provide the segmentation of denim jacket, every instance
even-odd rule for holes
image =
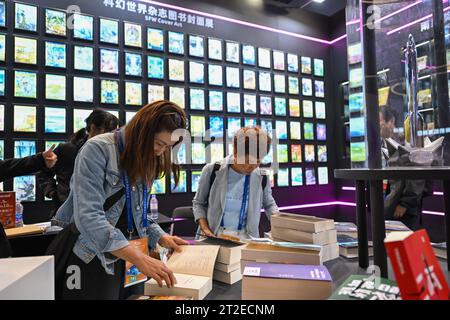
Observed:
[[[233,156],[231,155],[222,160],[220,168],[216,173],[216,177],[210,190],[210,178],[214,167],[214,163],[207,164],[203,169],[200,178],[197,192],[193,200],[193,211],[196,222],[201,218],[206,218],[212,232],[217,235],[224,212],[227,191],[228,179],[228,173],[230,169],[230,165],[233,161]],[[273,197],[269,180],[264,190],[262,188],[262,169],[257,168],[250,175],[248,209],[246,225],[246,231],[247,235],[258,238],[260,237],[259,228],[261,213],[263,207],[266,215],[270,222],[271,215],[279,211],[276,203]]]
[[[80,234],[73,251],[83,262],[88,263],[97,256],[100,260],[107,274],[114,274],[114,262],[119,259],[110,253],[128,246],[128,241],[124,234],[115,227],[124,208],[126,200],[124,195],[112,208],[105,212],[102,207],[107,199],[124,187],[119,168],[119,152],[115,140],[114,133],[107,133],[95,137],[87,141],[81,149],[75,161],[74,173],[71,179],[69,197],[58,210],[52,224],[64,227],[74,221]],[[142,183],[138,183],[132,187],[132,198],[133,216],[139,237],[148,237],[150,249],[155,248],[158,241],[165,233],[156,222],[149,218],[149,226],[147,230],[143,226],[142,218],[143,196]],[[121,129],[121,137],[124,141],[124,129]]]

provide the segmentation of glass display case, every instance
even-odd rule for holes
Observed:
[[[388,166],[445,166],[449,164],[450,158],[446,145],[450,128],[449,105],[449,86],[447,56],[450,60],[450,5],[448,1],[423,0],[419,1],[390,1],[386,2],[374,1],[348,0],[346,14],[349,78],[348,93],[350,143],[350,155],[352,168],[376,168]],[[370,82],[376,78],[377,82]]]

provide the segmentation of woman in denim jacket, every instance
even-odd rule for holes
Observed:
[[[155,179],[173,173],[177,183],[179,176],[179,167],[171,163],[171,147],[179,141],[172,141],[172,133],[178,129],[186,129],[186,117],[183,109],[168,101],[158,101],[141,108],[127,125],[115,133],[108,133],[97,136],[87,141],[77,156],[68,199],[57,212],[54,221],[62,227],[74,222],[80,234],[67,264],[66,276],[62,295],[63,299],[115,299],[124,298],[125,261],[131,262],[144,274],[156,280],[161,287],[163,280],[170,288],[177,282],[173,274],[160,260],[153,258],[132,246],[128,240],[129,231],[134,230],[134,235],[148,240],[148,247],[153,250],[158,242],[164,247],[179,250],[178,245],[188,244],[183,240],[166,234],[155,221],[149,220],[146,229],[143,209],[145,189],[150,187]],[[128,181],[131,206],[128,210],[126,192],[106,213],[103,208],[106,200],[121,191],[127,183]],[[130,208],[132,212],[132,220],[127,220]],[[81,279],[74,277],[78,271]],[[133,223],[131,230],[129,223]]]

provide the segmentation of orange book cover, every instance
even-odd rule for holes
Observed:
[[[0,192],[0,220],[2,224],[5,229],[10,228],[14,228],[15,226],[15,211],[16,201],[15,192]]]

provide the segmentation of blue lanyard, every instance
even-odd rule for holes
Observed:
[[[126,203],[127,211],[127,218],[128,230],[130,237],[134,230],[133,225],[133,217],[132,202],[131,189],[128,177],[126,173],[122,171],[121,175],[125,188]],[[148,220],[147,216],[148,206],[148,191],[147,186],[143,182],[143,210],[142,214],[143,226],[146,230],[148,227]],[[115,134],[118,143],[120,155],[124,151],[124,147],[123,142],[120,136],[120,131],[118,130]]]
[[[244,222],[246,218],[247,210],[247,203],[249,184],[249,180],[250,176],[246,175],[245,177],[244,188],[240,213],[238,228],[238,231],[241,231],[243,227]],[[224,227],[224,221],[222,216],[221,227]]]

